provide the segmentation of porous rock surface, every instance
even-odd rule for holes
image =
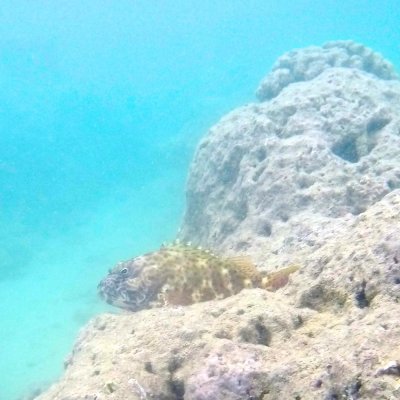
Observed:
[[[257,91],[257,96],[261,101],[270,99],[275,96],[286,86],[294,82],[309,80],[314,78],[325,70],[334,67],[342,67],[355,69],[359,69],[374,75],[381,79],[397,79],[398,77],[392,65],[379,54],[368,48],[358,43],[351,41],[332,41],[325,44],[321,47],[313,46],[288,52],[278,58],[271,71],[262,81]]]
[[[285,287],[274,293],[252,288],[224,300],[201,303],[186,307],[146,310],[132,314],[107,314],[98,316],[83,329],[67,362],[64,376],[37,400],[126,400],[149,399],[170,400],[387,399],[400,399],[400,323],[400,188],[400,84],[384,59],[369,69],[350,64],[324,68],[320,73],[282,87],[273,99],[235,110],[214,126],[200,144],[191,168],[187,191],[187,207],[180,234],[182,238],[227,254],[248,253],[265,272],[290,264],[297,264],[300,268]],[[358,54],[376,54],[351,42],[340,42],[342,47],[358,48]],[[306,49],[293,52],[292,65],[312,50]],[[323,54],[328,45],[312,53]]]
[[[400,80],[381,80],[374,75],[358,69],[333,67],[325,70],[314,79],[290,84],[271,100],[256,104],[251,104],[233,111],[219,121],[200,143],[191,167],[187,190],[187,207],[182,229],[181,237],[207,247],[253,253],[267,244],[273,255],[284,247],[284,253],[288,255],[293,247],[298,252],[299,242],[314,249],[334,233],[334,225],[343,223],[342,219],[358,215],[400,185]],[[264,252],[259,261],[266,259]],[[316,227],[319,233],[313,236]]]

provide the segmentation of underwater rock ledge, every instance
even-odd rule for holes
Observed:
[[[396,344],[400,338],[398,316],[400,238],[398,223],[400,219],[400,190],[396,190],[373,206],[345,229],[342,236],[329,241],[311,259],[305,259],[302,269],[286,288],[276,292],[268,292],[261,289],[250,289],[223,300],[206,302],[178,308],[168,307],[118,315],[106,314],[93,319],[82,331],[66,364],[66,370],[61,380],[40,396],[37,400],[165,399],[169,400],[270,399],[290,398],[297,399],[337,398],[358,399],[390,399],[400,395],[397,381],[398,369],[389,367],[400,360],[400,352]]]
[[[186,210],[181,230],[181,238],[222,252],[257,253],[263,250],[256,260],[263,263],[267,253],[269,259],[277,257],[276,264],[282,264],[282,252],[288,256],[284,263],[288,262],[303,248],[311,253],[332,235],[335,226],[362,213],[392,190],[400,187],[400,81],[383,79],[357,68],[330,67],[312,79],[290,84],[271,100],[252,104],[234,110],[220,120],[200,142],[191,166],[187,187]]]
[[[184,239],[228,255],[243,253],[251,255],[263,271],[272,271],[288,264],[300,265],[300,270],[292,275],[287,286],[275,292],[247,288],[235,296],[184,307],[168,307],[118,315],[106,314],[96,317],[82,330],[66,363],[64,376],[36,400],[122,400],[133,399],[184,400],[373,399],[400,398],[398,379],[400,375],[400,327],[398,323],[400,290],[400,84],[390,64],[365,47],[351,42],[334,42],[319,48],[292,52],[284,55],[285,63],[298,67],[301,58],[313,71],[284,85],[277,73],[274,96],[261,96],[264,101],[234,110],[213,127],[199,145],[190,172],[187,190],[187,207],[180,235]],[[326,56],[331,50],[347,56],[329,65]]]

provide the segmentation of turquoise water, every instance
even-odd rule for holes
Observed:
[[[196,144],[207,128],[228,110],[253,100],[256,87],[278,56],[290,49],[337,39],[353,39],[373,48],[400,67],[400,7],[397,1],[335,1],[293,1],[284,6],[272,1],[202,0],[116,1],[41,1],[3,0],[0,5],[0,295],[0,374],[3,379],[0,388],[0,400],[13,400],[55,379],[61,374],[63,360],[70,350],[79,328],[92,316],[107,309],[96,296],[96,284],[114,262],[154,248],[175,235],[184,208],[184,188],[188,167]]]

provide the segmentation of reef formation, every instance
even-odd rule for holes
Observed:
[[[147,399],[170,400],[385,399],[400,398],[400,351],[397,344],[400,340],[399,312],[400,284],[400,82],[392,66],[378,54],[349,40],[288,52],[281,57],[257,90],[259,102],[234,110],[213,126],[198,146],[189,174],[186,210],[179,237],[229,256],[248,254],[255,260],[262,273],[271,273],[287,265],[301,265],[299,271],[290,276],[288,284],[273,293],[258,288],[244,289],[234,296],[180,307],[164,307],[119,315],[105,314],[93,319],[82,331],[66,364],[64,376],[37,400],[106,400]]]

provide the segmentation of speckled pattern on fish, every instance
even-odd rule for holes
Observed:
[[[133,311],[167,305],[186,305],[216,299],[222,299],[238,293],[245,288],[263,288],[271,290],[275,290],[285,285],[288,281],[288,276],[297,270],[298,266],[290,266],[271,274],[262,275],[247,257],[222,258],[205,250],[187,245],[176,243],[161,248],[157,251],[145,254],[124,262],[118,263],[99,284],[98,288],[100,296],[110,304]]]

